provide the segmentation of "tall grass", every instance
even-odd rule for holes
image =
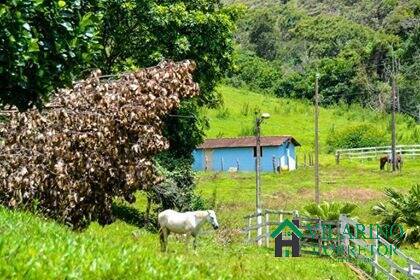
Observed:
[[[270,95],[257,93],[244,89],[237,89],[223,85],[218,87],[218,92],[222,93],[224,107],[229,109],[229,114],[222,114],[219,109],[210,109],[205,112],[210,120],[210,128],[206,133],[208,138],[220,136],[226,137],[245,136],[253,135],[252,127],[255,117],[253,112],[268,112],[272,116],[262,124],[261,130],[263,135],[293,135],[302,145],[302,149],[313,150],[314,134],[313,107],[310,101],[284,98],[277,98]],[[373,127],[377,130],[383,131],[390,140],[390,115],[373,111],[362,107],[356,104],[349,105],[341,103],[321,108],[320,113],[320,130],[321,152],[327,152],[326,140],[332,126],[338,131],[350,126],[365,124]],[[397,114],[397,128],[398,144],[408,144],[419,143],[420,125],[416,124],[415,120],[408,116]]]

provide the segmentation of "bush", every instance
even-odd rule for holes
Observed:
[[[235,67],[235,71],[229,74],[228,83],[234,86],[241,86],[244,84],[253,89],[267,91],[271,91],[274,87],[275,83],[280,77],[280,70],[272,66],[272,63],[255,55],[254,53],[240,50],[235,54],[234,59]]]
[[[198,93],[198,86],[192,81],[192,74],[195,64],[188,61],[180,63],[165,62],[158,66],[133,73],[123,75],[121,79],[103,83],[100,79],[100,72],[96,70],[89,79],[77,83],[72,90],[62,91],[55,100],[54,109],[41,112],[35,110],[14,114],[11,119],[0,131],[0,138],[4,138],[5,142],[2,150],[0,166],[0,202],[10,207],[29,207],[36,202],[41,213],[78,228],[85,227],[93,220],[98,220],[102,225],[112,221],[111,206],[114,197],[122,197],[132,203],[134,192],[140,189],[148,189],[159,181],[152,161],[154,156],[169,146],[161,131],[163,124],[162,118],[172,110],[179,106],[181,97],[192,97]]]
[[[187,211],[200,210],[206,208],[206,202],[199,196],[194,193],[195,186],[194,181],[194,174],[191,163],[189,159],[178,159],[169,157],[170,153],[166,154],[159,155],[155,164],[157,168],[159,175],[164,178],[160,183],[152,187],[148,193],[148,196],[152,203],[158,204],[158,211],[168,209],[172,209],[183,212]]]
[[[358,125],[350,126],[341,131],[331,130],[327,138],[327,144],[329,152],[333,151],[340,148],[356,148],[377,146],[386,145],[388,142],[385,131],[381,131],[369,125],[362,124]]]
[[[386,204],[380,203],[372,208],[372,213],[380,218],[380,222],[384,225],[392,226],[393,225],[401,225],[404,229],[404,233],[401,235],[397,226],[395,228],[397,232],[392,232],[393,236],[388,236],[388,240],[396,244],[407,243],[412,244],[420,242],[420,185],[413,185],[412,187],[406,195],[399,193],[392,189],[388,188],[385,191],[388,201]]]

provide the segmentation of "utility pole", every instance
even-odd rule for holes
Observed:
[[[396,108],[396,94],[397,86],[395,76],[395,69],[396,65],[395,64],[395,60],[393,60],[392,82],[392,134],[391,151],[392,171],[396,171],[396,118],[395,114]]]
[[[316,76],[315,85],[315,114],[314,118],[315,122],[315,200],[318,205],[320,202],[320,194],[319,173],[319,98],[318,83],[319,75],[317,72]]]
[[[262,212],[261,208],[260,189],[260,156],[261,158],[260,151],[261,142],[260,135],[260,126],[262,121],[260,117],[258,115],[256,118],[256,203],[257,223],[258,227],[257,232],[257,236],[261,236],[262,234]],[[262,240],[261,237],[258,241],[258,246],[262,246]]]
[[[257,224],[258,225],[257,232],[257,236],[261,236],[263,227],[262,224],[262,218],[261,195],[261,191],[260,172],[261,150],[261,132],[260,127],[263,120],[268,118],[271,116],[267,113],[265,113],[256,116],[256,124],[255,128],[256,142],[256,202]],[[262,237],[258,241],[258,246],[262,246]]]

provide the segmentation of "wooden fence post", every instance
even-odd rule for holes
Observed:
[[[410,263],[408,265],[408,275],[410,276],[414,276],[413,265],[414,264]]]
[[[269,240],[270,234],[270,230],[269,219],[269,215],[270,215],[267,211],[265,215],[266,231],[266,245],[267,247],[271,246],[269,244],[270,238]]]
[[[321,219],[318,219],[318,225],[319,231],[318,242],[319,249],[318,251],[320,257],[322,254],[322,235],[323,237],[322,223]]]
[[[377,267],[374,265],[377,264],[378,264],[378,253],[379,241],[379,237],[378,232],[375,233],[374,246],[374,253],[373,262],[374,264],[372,264],[372,272],[374,276],[377,274]]]
[[[347,256],[348,252],[349,240],[349,236],[347,236],[343,234],[345,230],[347,222],[347,216],[344,214],[340,214],[339,218],[340,224],[340,240],[342,241],[343,249],[344,247],[344,252]],[[339,245],[341,245],[340,243]]]
[[[275,174],[276,170],[276,159],[275,155],[272,156],[272,161],[273,171]]]
[[[336,153],[336,164],[338,165],[340,161],[340,153],[338,150]]]
[[[221,159],[221,171],[224,171],[224,161],[222,156]]]

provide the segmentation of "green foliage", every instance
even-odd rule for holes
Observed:
[[[305,216],[318,218],[329,221],[335,220],[339,219],[340,214],[345,214],[350,216],[355,209],[356,209],[357,205],[350,203],[344,203],[344,204],[337,202],[325,202],[325,201],[320,204],[313,203],[308,205],[304,207],[303,215]]]
[[[158,206],[157,210],[172,209],[180,211],[200,210],[205,208],[206,202],[199,196],[194,193],[195,186],[194,181],[194,173],[193,173],[190,161],[185,159],[178,159],[174,157],[171,157],[169,152],[161,154],[157,157],[156,166],[160,176],[162,176],[163,181],[151,189],[147,194],[150,199]]]
[[[34,106],[41,107],[43,100],[47,99],[54,89],[70,84],[74,77],[79,74],[81,70],[89,68],[99,49],[99,43],[97,23],[101,18],[101,13],[94,12],[94,8],[88,1],[82,5],[81,1],[34,1],[20,0],[18,1],[8,1],[0,5],[0,75],[2,79],[0,86],[0,107],[10,104],[15,105],[21,110]]]
[[[386,133],[366,124],[361,124],[348,127],[339,131],[331,130],[326,142],[330,151],[340,148],[354,148],[369,147],[385,145],[388,143],[388,138],[386,137]]]
[[[273,89],[276,81],[279,79],[280,75],[278,69],[274,67],[271,63],[257,56],[253,53],[249,51],[237,51],[235,54],[235,69],[228,74],[228,83],[235,86],[241,86],[246,85],[252,89],[269,91]]]
[[[419,26],[415,23],[420,11],[418,1],[384,1],[368,0],[349,3],[348,1],[326,1],[302,0],[297,6],[295,1],[278,2],[268,1],[259,4],[252,0],[243,2],[248,3],[254,8],[247,11],[247,16],[242,18],[238,24],[239,28],[237,37],[239,54],[235,56],[235,63],[240,70],[229,78],[234,86],[244,85],[254,89],[270,91],[280,96],[313,99],[315,75],[319,73],[321,77],[319,82],[320,94],[324,97],[321,104],[332,104],[342,101],[349,103],[357,103],[383,111],[388,111],[390,107],[389,65],[392,55],[396,54],[401,61],[401,73],[398,78],[401,108],[403,112],[416,117],[416,107],[420,101],[418,86],[418,48],[414,47],[419,44]],[[266,69],[274,75],[265,75],[261,69]],[[258,73],[255,77],[241,72],[244,68],[246,73]]]
[[[223,106],[222,105],[219,109],[218,107],[218,112],[216,116],[217,118],[222,119],[227,119],[230,115],[229,109]]]
[[[276,56],[276,39],[273,33],[273,17],[267,14],[263,14],[261,17],[257,17],[254,23],[251,28],[249,36],[249,42],[254,45],[255,52],[258,56],[269,60],[273,60]]]
[[[408,193],[405,195],[390,188],[385,189],[385,194],[388,200],[387,204],[379,203],[372,208],[372,213],[380,218],[381,224],[390,226],[395,225],[400,225],[404,227],[404,232],[403,236],[396,234],[389,239],[397,244],[406,243],[412,244],[420,242],[420,185],[417,184],[412,186]],[[394,228],[398,231],[397,227]]]
[[[199,82],[202,92],[199,98],[201,104],[213,104],[218,101],[213,92],[213,88],[224,75],[226,70],[230,68],[233,48],[233,32],[235,28],[235,21],[242,9],[236,6],[224,8],[215,0],[199,0],[189,1],[177,0],[173,1],[137,0],[112,0],[103,2],[104,16],[102,30],[102,55],[97,59],[103,62],[103,67],[107,72],[124,68],[129,62],[142,67],[153,65],[164,59],[180,60],[185,59],[193,59],[197,64],[197,70],[195,76],[195,81]]]

